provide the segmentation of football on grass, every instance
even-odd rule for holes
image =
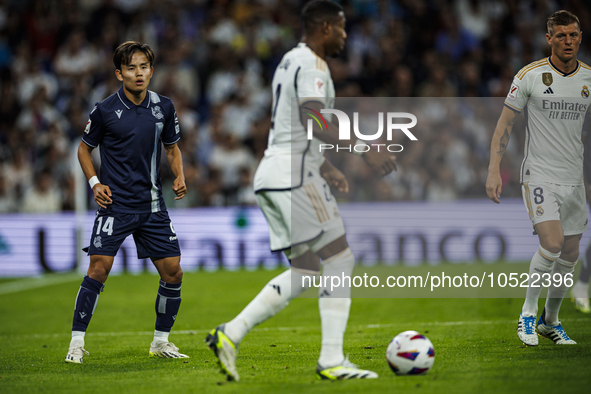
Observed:
[[[406,331],[396,335],[387,348],[386,356],[389,366],[396,375],[415,375],[427,373],[434,364],[435,355],[434,348],[430,340],[416,331]]]

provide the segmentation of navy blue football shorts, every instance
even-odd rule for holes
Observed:
[[[106,213],[98,213],[94,223],[88,255],[96,255],[115,256],[123,242],[129,235],[133,235],[137,250],[138,259],[149,258],[158,259],[168,257],[180,256],[180,247],[168,213],[160,211],[155,213],[133,214],[112,212]]]

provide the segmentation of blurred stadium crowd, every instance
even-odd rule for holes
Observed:
[[[265,148],[269,126],[272,75],[283,54],[298,43],[301,30],[299,12],[305,1],[295,0],[0,0],[0,212],[57,212],[74,208],[74,183],[71,170],[77,165],[75,153],[92,106],[119,89],[112,61],[113,48],[127,39],[148,43],[157,53],[150,89],[170,97],[175,104],[181,127],[181,145],[189,193],[175,207],[253,204],[252,176]],[[557,9],[567,9],[579,16],[584,33],[591,27],[591,2],[583,0],[564,1],[524,0],[342,0],[347,19],[347,50],[338,58],[328,60],[338,97],[504,97],[516,72],[525,65],[550,54],[545,37],[546,18]],[[421,131],[419,143],[399,155],[399,172],[385,182],[363,165],[347,165],[346,172],[350,179],[364,179],[371,186],[339,198],[353,200],[422,200],[440,201],[470,197],[483,197],[492,128],[467,130],[469,122],[442,125]],[[503,196],[519,196],[519,164],[523,149],[523,132],[515,132],[501,167],[505,186]],[[578,58],[591,63],[591,39],[583,39]],[[171,193],[172,175],[165,164],[162,173],[166,193]],[[502,108],[490,109],[495,120]]]

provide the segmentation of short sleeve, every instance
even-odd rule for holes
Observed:
[[[90,113],[84,132],[84,134],[82,138],[83,142],[90,146],[90,147],[95,148],[102,142],[104,134],[104,130],[103,119],[102,115],[97,103],[93,109]]]
[[[314,100],[326,104],[328,84],[328,73],[317,68],[307,70],[303,69],[299,71],[296,77],[296,91],[298,98],[303,99],[306,101],[312,101],[305,98],[314,98]]]
[[[528,90],[526,78],[520,79],[516,76],[513,81],[505,101],[505,105],[515,111],[520,112],[524,109],[528,101],[530,94]]]
[[[165,145],[170,145],[175,143],[180,140],[180,128],[177,115],[174,106],[171,101],[169,113],[165,122],[162,134],[162,140]]]

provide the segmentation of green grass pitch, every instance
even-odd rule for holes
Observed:
[[[576,312],[568,298],[563,305],[561,317],[568,334],[580,344],[573,346],[558,346],[546,339],[540,339],[540,347],[526,348],[517,338],[515,329],[522,299],[354,299],[345,340],[345,351],[354,363],[380,373],[380,378],[372,381],[349,381],[329,382],[316,380],[314,372],[320,344],[319,318],[316,298],[295,299],[284,311],[252,331],[241,344],[238,365],[241,382],[227,382],[217,369],[214,356],[203,342],[207,330],[235,316],[266,282],[280,271],[185,273],[182,293],[183,303],[170,339],[192,358],[187,361],[148,358],[155,317],[154,306],[159,278],[150,274],[113,276],[109,278],[86,336],[86,348],[90,353],[81,365],[65,364],[64,359],[68,347],[74,301],[82,277],[63,276],[61,283],[15,292],[6,292],[7,287],[24,280],[0,280],[0,393],[52,392],[113,393],[361,393],[472,393],[589,392],[591,388],[591,316]],[[426,376],[397,377],[391,372],[385,360],[386,347],[394,335],[409,328],[426,334],[434,344],[436,355],[434,367]]]

